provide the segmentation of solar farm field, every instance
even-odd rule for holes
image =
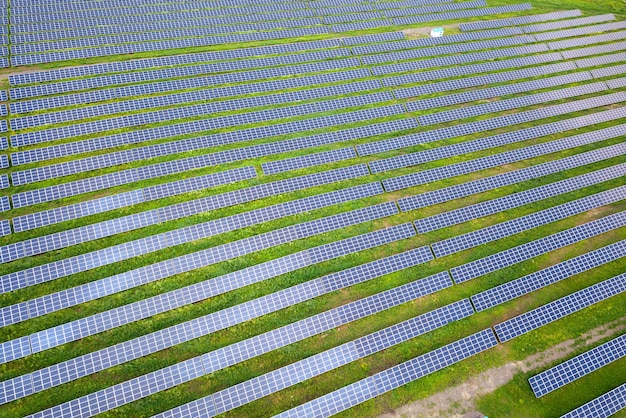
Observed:
[[[0,2],[0,378],[0,417],[201,417],[456,416],[475,411],[491,417],[626,417],[626,4],[618,1],[410,0],[190,0],[78,1],[4,0]],[[515,369],[508,378],[489,390],[463,397],[458,385]],[[451,392],[442,405],[428,406],[433,395]],[[444,26],[444,37],[429,37],[431,28]]]

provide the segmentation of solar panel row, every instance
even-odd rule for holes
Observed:
[[[413,119],[400,119],[379,124],[369,125],[356,128],[330,132],[318,135],[290,140],[262,144],[215,153],[204,157],[212,160],[216,164],[242,160],[255,157],[266,156],[296,150],[301,150],[342,141],[377,135],[417,127],[417,122]],[[31,224],[43,226],[102,212],[129,205],[140,197],[142,192],[137,190],[132,192],[124,193],[91,200],[87,200],[75,204],[33,213],[18,218],[14,223],[19,223],[21,228]],[[154,147],[168,151],[167,147],[158,145]],[[182,147],[183,140],[176,144]],[[114,161],[109,164],[114,166]],[[304,161],[308,157],[303,157]]]
[[[234,34],[208,37],[188,38],[141,43],[125,44],[110,46],[102,46],[95,48],[71,49],[55,52],[47,52],[38,54],[18,55],[11,56],[11,64],[15,66],[30,65],[76,59],[83,59],[103,56],[147,52],[158,50],[177,49],[242,42],[263,41],[278,39],[309,37],[313,35],[328,34],[328,28],[319,26],[319,27],[289,29],[278,31]]]
[[[436,124],[474,117],[479,115],[492,114],[503,111],[521,108],[533,105],[579,96],[585,95],[607,90],[607,85],[603,82],[597,82],[582,85],[523,96],[509,99],[505,99],[447,111],[430,114],[418,117],[418,121],[422,126]]]
[[[476,294],[471,297],[473,305],[478,312],[488,309],[570,277],[622,258],[626,256],[626,240],[620,241],[568,260],[489,289],[483,292]]]
[[[522,262],[538,255],[546,253],[622,227],[626,224],[626,212],[619,212],[614,214],[550,235],[471,262],[455,267],[450,270],[455,282],[460,283],[476,278],[497,270]]]
[[[382,188],[379,183],[370,183],[363,185],[299,199],[229,216],[151,236],[146,237],[50,263],[7,274],[0,277],[0,289],[2,293],[49,281],[120,261],[187,242],[208,237],[292,215],[383,193]],[[309,188],[315,184],[308,184]],[[303,190],[305,187],[294,190]]]
[[[263,46],[250,48],[228,49],[223,50],[143,59],[80,66],[10,75],[9,80],[11,86],[43,82],[52,82],[70,78],[85,77],[120,72],[127,72],[158,67],[163,67],[215,61],[232,60],[246,58],[259,57],[277,54],[285,54],[322,49],[341,47],[343,43],[338,38],[322,40]],[[11,94],[12,98],[24,98]]]
[[[442,257],[494,241],[535,228],[607,205],[626,199],[626,186],[622,186],[575,200],[521,217],[507,221],[433,243],[431,246],[436,257]]]
[[[15,130],[78,120],[83,119],[149,109],[166,106],[183,105],[193,102],[208,100],[214,98],[223,98],[223,96],[215,96],[215,92],[211,90],[197,90],[189,92],[179,93],[163,96],[152,97],[79,108],[16,118],[11,119],[11,127]],[[216,102],[212,104],[215,108],[211,113],[217,113],[234,110],[279,104],[285,104],[290,102],[315,99],[325,97],[375,89],[381,87],[380,83],[374,80],[365,81],[319,88],[309,90],[227,100]],[[361,87],[357,91],[357,86]],[[194,115],[191,110],[190,115]]]
[[[124,141],[119,137],[114,136],[109,140],[101,139],[85,140],[16,152],[12,153],[12,161],[14,165],[24,164],[49,159],[78,154],[86,152],[110,148],[117,144],[134,143],[129,139]],[[303,81],[305,86],[309,80],[314,84],[322,84],[327,82],[348,81],[354,78],[360,78],[367,77],[369,73],[364,69],[358,69],[345,72],[325,74],[307,77],[286,79],[283,81],[292,80],[285,88],[289,88],[298,87]],[[213,91],[218,95],[223,94],[228,95],[236,90],[235,95],[252,93],[256,93],[253,83],[240,88],[236,87],[217,88]],[[274,82],[260,83],[259,86],[263,87],[268,86],[270,91],[280,87],[284,82],[274,85],[278,81]],[[46,102],[42,105],[47,106]],[[347,76],[345,79],[343,75]]]
[[[382,58],[378,56],[372,56],[379,60],[386,62],[395,58],[399,60],[411,59],[411,61],[373,67],[372,71],[374,75],[382,76],[387,74],[407,72],[423,69],[444,67],[474,62],[492,60],[502,58],[550,51],[545,44],[538,44],[536,45],[527,45],[513,48],[497,49],[471,53],[465,53],[462,55],[454,55],[434,58],[423,60],[412,60],[413,51],[407,51]],[[524,39],[511,38],[510,40],[502,41],[492,41],[492,43],[506,46],[501,44],[516,44],[534,42],[528,38]],[[446,48],[455,47],[455,49],[465,49],[472,44],[468,44],[463,48],[450,45],[441,48]],[[364,61],[373,61],[369,60],[364,59]]]
[[[426,84],[420,86],[404,88],[395,90],[394,93],[398,98],[403,98],[416,97],[421,95],[439,93],[454,90],[480,86],[496,83],[500,83],[514,80],[534,77],[538,77],[561,72],[576,71],[577,67],[573,62],[565,62],[550,65],[533,67],[511,71],[463,78]]]
[[[543,372],[529,378],[529,382],[536,397],[540,397],[560,388],[571,382],[580,378],[625,356],[626,356],[626,334],[624,334],[573,358]]]
[[[600,112],[543,125],[536,126],[493,136],[452,144],[395,157],[379,160],[369,163],[372,172],[381,172],[409,166],[418,165],[427,162],[452,157],[537,138],[604,122],[622,118],[626,113],[626,109],[622,108],[613,111]],[[454,137],[456,132],[446,135],[450,130],[445,128],[437,131],[431,131],[424,136],[423,143],[443,140]],[[465,162],[471,167],[478,163]],[[514,152],[508,155],[518,155]],[[444,173],[446,169],[440,168]]]
[[[63,206],[40,212],[33,213],[13,218],[13,222],[16,232],[21,232],[45,226],[124,207],[200,190],[204,190],[227,184],[257,178],[255,168],[251,166],[175,181],[104,197],[93,201],[84,201],[68,206]],[[132,223],[142,216],[126,217],[125,221]]]
[[[499,340],[503,342],[507,341],[571,314],[579,311],[594,304],[626,291],[626,273],[624,273],[576,292],[552,302],[501,323],[495,325],[494,328]]]
[[[541,42],[567,37],[581,36],[601,32],[617,30],[626,28],[626,22],[623,21],[619,22],[615,22],[578,28],[551,32],[538,33],[534,35],[537,40]]]
[[[465,10],[420,16],[409,17],[393,18],[392,21],[395,25],[411,25],[419,23],[438,21],[451,20],[490,15],[516,12],[533,9],[530,3],[526,3],[503,6],[500,6]]]
[[[612,14],[604,14],[602,15],[590,16],[577,19],[566,20],[557,22],[545,23],[536,24],[522,27],[521,29],[526,33],[540,32],[573,27],[578,26],[582,26],[615,20],[615,16]]]
[[[428,247],[422,247],[315,279],[263,297],[210,314],[146,335],[40,370],[30,374],[31,382],[27,385],[22,384],[29,379],[22,376],[2,382],[3,393],[11,394],[0,401],[4,403],[52,387],[62,384],[167,348],[267,314],[321,295],[355,284],[360,283],[417,265],[433,259]],[[423,290],[427,288],[437,289],[443,286],[450,286],[451,281],[448,274],[444,272],[443,277],[418,281]],[[120,325],[112,322],[111,327]]]
[[[121,164],[124,158],[132,157],[136,153],[143,154],[144,158],[173,154],[195,149],[201,149],[251,139],[253,135],[258,134],[262,137],[270,137],[291,133],[345,124],[369,118],[373,119],[403,113],[405,108],[401,105],[390,105],[346,113],[329,115],[318,118],[259,127],[233,133],[219,134],[151,146],[127,152],[119,152],[100,157],[78,160],[76,164],[86,170],[95,169],[93,165],[108,163],[112,165]],[[155,176],[166,174],[171,167],[211,166],[232,161],[238,161],[263,155],[287,151],[290,147],[297,146],[295,142],[279,142],[268,150],[261,145],[228,151],[196,156],[164,163],[154,164],[145,168],[125,170],[132,176],[120,179],[121,174],[105,175],[18,193],[12,196],[15,207],[26,206],[102,189],[105,180],[109,183],[135,181],[137,173]],[[135,139],[148,139],[135,136]],[[121,134],[115,137],[125,136]],[[73,164],[68,167],[74,168]]]
[[[91,135],[117,129],[133,127],[140,125],[155,124],[164,120],[171,121],[171,125],[150,129],[151,132],[160,131],[161,138],[185,134],[189,134],[218,129],[299,116],[321,112],[360,106],[394,100],[393,96],[387,91],[381,92],[310,103],[281,107],[273,107],[269,109],[248,113],[238,113],[193,121],[175,123],[177,119],[185,119],[195,117],[211,116],[216,112],[220,112],[223,106],[228,106],[224,102],[220,102],[160,110],[81,123],[43,130],[13,135],[11,139],[12,146],[23,146],[50,142],[80,136]],[[134,135],[142,135],[143,130],[134,131]],[[237,101],[251,101],[244,98]]]
[[[561,41],[552,42],[548,42],[549,48],[553,50],[564,49],[572,48],[580,46],[587,46],[592,44],[608,42],[619,40],[626,39],[626,30],[621,32],[616,32],[610,33],[565,40]]]
[[[539,156],[577,147],[589,143],[593,143],[620,136],[615,129],[608,128],[576,136],[504,152],[458,163],[434,168],[414,173],[383,180],[383,185],[387,191],[394,191],[416,186],[447,178],[455,177],[460,175],[483,170],[514,162],[521,161]],[[624,128],[623,124],[620,129]]]
[[[583,418],[588,417],[603,418],[607,418],[624,408],[626,408],[626,384],[624,384],[610,391],[564,415],[560,418]]]
[[[347,409],[372,398],[449,366],[497,345],[497,341],[491,329],[487,329],[480,332],[385,370],[374,375],[282,413],[276,416],[281,418],[296,417],[326,417]],[[174,409],[157,417],[193,416],[193,409],[180,415],[178,410]]]
[[[270,175],[310,167],[357,158],[357,155],[354,147],[347,147],[334,150],[301,156],[262,164],[262,169],[265,175]]]
[[[570,59],[579,58],[583,56],[606,54],[613,52],[623,51],[626,47],[626,42],[614,42],[616,43],[605,44],[591,47],[574,49],[570,50],[565,50],[561,52],[565,59]]]
[[[398,212],[394,202],[386,203],[346,212],[300,224],[294,225],[169,259],[78,286],[9,306],[0,309],[0,325],[4,326],[23,321],[113,294],[162,279],[195,270],[262,250],[327,232],[390,216]],[[290,271],[305,265],[315,264],[314,260],[319,252],[325,252],[319,249],[280,258],[254,267],[256,275],[246,276],[237,279],[217,279],[206,284],[207,297],[241,287],[249,280],[263,280],[264,275],[280,271]],[[67,338],[64,333],[48,332],[44,331],[30,336],[33,353],[58,344],[62,338]],[[345,252],[344,244],[327,244],[330,252],[336,245],[338,254]]]
[[[108,236],[197,214],[218,208],[227,207],[259,199],[265,197],[302,189],[316,185],[332,183],[347,179],[361,177],[369,174],[365,165],[357,165],[263,184],[247,188],[234,190],[223,194],[213,195],[121,217],[52,234],[10,244],[0,247],[0,261],[7,262],[44,252],[50,251]]]
[[[411,101],[407,103],[407,108],[411,111],[417,111],[440,108],[457,104],[516,94],[536,90],[560,86],[566,84],[587,81],[592,79],[591,73],[587,71],[582,71],[559,76],[543,78],[524,82],[520,82],[489,88],[474,90],[448,95],[425,99]]]
[[[196,416],[200,415],[211,416],[229,411],[252,401],[266,396],[362,358],[368,355],[411,339],[452,322],[471,315],[474,311],[465,299],[460,303],[440,309],[369,335],[302,360],[220,391],[160,415],[158,416]],[[403,299],[412,299],[412,295]],[[376,304],[381,301],[371,301]],[[436,319],[431,316],[435,315]]]
[[[519,170],[515,170],[444,188],[400,199],[398,203],[402,211],[407,211],[479,193],[497,188],[519,183],[551,174],[564,171],[613,158],[626,150],[626,143],[614,145],[547,162],[542,164],[533,165]]]
[[[563,19],[581,16],[581,11],[576,9],[576,10],[563,11],[541,14],[527,16],[509,19],[504,19],[484,21],[480,21],[468,23],[462,23],[459,28],[463,31],[470,31],[488,29],[504,27],[509,26],[554,20]]]
[[[560,195],[621,177],[626,175],[626,163],[623,163],[574,177],[508,195],[498,198],[463,207],[458,209],[441,213],[417,220],[414,223],[419,233],[426,233],[490,215],[533,203],[541,200]]]
[[[371,301],[380,300],[382,295],[378,294],[339,307],[216,350],[189,360],[125,382],[41,412],[39,416],[46,417],[74,411],[80,415],[90,411],[110,409],[161,391],[204,374],[222,369],[323,332],[405,302],[405,297],[389,297],[399,293],[398,289],[383,294],[389,299],[388,303],[371,304]],[[413,288],[415,297],[424,296],[451,285],[449,276],[445,272],[417,281]],[[192,365],[197,374],[178,373],[179,369],[185,371]],[[101,398],[107,399],[107,403],[102,405]],[[362,309],[365,304],[370,309]]]

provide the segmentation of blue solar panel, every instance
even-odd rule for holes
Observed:
[[[383,180],[383,185],[387,191],[393,191],[424,184],[439,180],[456,176],[531,158],[541,155],[549,154],[560,150],[573,148],[588,143],[598,142],[619,136],[616,129],[608,128],[562,139],[505,152],[459,163],[435,168],[389,179]],[[412,158],[408,161],[391,161],[401,167],[408,166],[416,164],[415,160],[422,156],[407,154]],[[373,172],[378,172],[380,167],[370,163],[370,167]],[[625,125],[621,125],[618,129],[624,129]],[[385,160],[378,160],[384,162]]]
[[[24,375],[1,383],[6,394],[9,387],[12,391],[12,396],[0,400],[1,403],[32,393],[31,386],[38,391],[65,383],[96,372],[201,336],[259,317],[283,308],[336,290],[421,264],[433,258],[428,247],[422,247],[335,273],[220,311],[144,336],[125,342],[31,373],[32,383],[28,387],[23,385]],[[75,334],[79,328],[86,333],[95,333],[91,326],[96,327],[97,321],[85,328],[79,321],[71,328]],[[179,300],[170,296],[170,302],[165,301],[171,309],[175,308],[168,303]],[[111,327],[122,325],[117,322],[107,324]],[[445,277],[450,284],[449,274],[445,273]],[[103,314],[91,319],[104,318]],[[430,279],[433,285],[439,282]],[[141,311],[137,309],[135,313],[141,315]],[[126,305],[132,307],[137,305]]]
[[[518,218],[483,228],[464,234],[433,243],[431,246],[436,257],[442,257],[494,241],[578,214],[626,199],[626,186],[622,186],[575,200]]]
[[[599,418],[607,418],[613,415],[617,412],[626,407],[626,384],[624,384],[610,391],[564,415],[560,418],[586,418],[590,417]]]
[[[262,164],[263,174],[270,175],[310,167],[356,158],[357,158],[356,150],[352,147],[341,148],[340,149],[305,155],[289,159],[276,161]]]
[[[546,268],[474,295],[470,297],[477,311],[482,311],[534,291],[572,276],[611,262],[626,256],[626,240],[623,240]]]
[[[451,273],[457,284],[521,262],[537,256],[584,240],[621,227],[626,225],[626,212],[620,212],[574,227],[540,239],[517,246],[512,248],[451,269]]]
[[[626,291],[626,273],[591,286],[533,310],[493,326],[500,342],[504,342],[526,333],[578,311],[616,295]]]
[[[427,22],[451,20],[496,14],[516,12],[532,9],[531,4],[527,3],[504,6],[465,10],[454,12],[439,13],[427,15],[397,18],[392,20],[395,25],[412,25]]]
[[[473,22],[469,23],[463,23],[459,26],[462,31],[470,31],[496,28],[521,24],[539,22],[562,19],[581,16],[581,10],[569,10],[571,11],[556,12],[506,19]]]
[[[160,415],[161,416],[193,416],[215,413],[222,413],[317,376],[321,374],[357,360],[369,354],[403,342],[471,314],[471,307],[464,301],[452,307],[448,306],[394,326],[318,354],[218,392]],[[381,304],[381,301],[372,300],[371,305]],[[433,320],[432,315],[440,315],[444,317]],[[364,353],[363,345],[371,345]],[[380,309],[371,308],[376,311]]]
[[[382,188],[377,182],[295,200],[262,208],[151,236],[146,237],[65,259],[0,276],[0,291],[5,292],[45,282],[159,250],[223,233],[315,209],[382,193]],[[269,194],[300,190],[318,185],[332,183],[341,179],[356,178],[354,176],[344,172],[344,177],[336,177],[341,173],[336,170],[329,173],[316,174],[303,182],[301,177],[296,184],[290,179],[271,183],[248,190],[236,191],[219,197],[213,202],[207,199],[194,202],[190,205],[182,204],[181,208],[189,207],[198,213],[206,212],[225,204],[219,203],[222,199],[232,205],[254,200],[263,197],[264,193]],[[176,219],[170,215],[167,219]]]
[[[109,73],[122,72],[159,67],[189,64],[196,62],[204,62],[228,60],[251,57],[278,54],[284,54],[302,51],[338,47],[342,45],[339,39],[328,39],[324,40],[274,45],[260,47],[231,49],[191,54],[178,55],[136,60],[132,60],[66,68],[9,75],[9,81],[12,86],[16,85],[55,81],[70,78],[83,77],[91,75],[101,75]],[[11,94],[12,98],[18,98]]]
[[[244,255],[319,234],[390,216],[398,212],[394,201],[386,203],[318,219],[304,224],[298,224],[191,253],[162,261],[72,288],[36,298],[0,309],[1,326],[19,322],[82,303],[172,276],[212,265]],[[301,255],[271,261],[256,267],[260,271],[255,275],[242,278],[239,282],[244,283],[252,278],[259,280],[268,272],[296,269],[303,264]],[[36,337],[31,337],[32,351],[38,351],[57,344],[63,333],[56,334],[56,338],[50,338],[45,331]],[[222,279],[211,282],[209,291],[218,294],[244,285],[231,280]],[[336,252],[345,252],[345,248],[339,247],[350,243],[340,240],[341,244],[329,244],[329,248],[337,247]],[[316,251],[311,250],[309,262],[304,264],[314,264],[317,257]],[[324,258],[325,253],[318,256]]]
[[[190,360],[195,361],[201,358],[205,374],[224,368],[325,331],[360,318],[450,286],[451,282],[448,274],[444,272],[383,293],[359,300],[242,341]],[[201,329],[208,333],[218,324],[209,320],[216,314],[212,314],[178,325],[78,358],[75,364],[72,360],[58,369],[51,367],[42,376],[52,372],[53,379],[60,379],[58,384],[68,380],[67,367],[80,369],[79,373],[91,374],[101,368],[105,368],[199,337],[198,330]],[[93,411],[101,395],[108,394],[107,398],[111,401],[105,406],[97,406],[107,409],[124,404],[172,386],[178,383],[170,378],[171,369],[169,367],[154,372],[83,397],[43,412],[44,416],[71,406]],[[308,292],[328,292],[338,289],[334,285],[327,287],[332,281],[326,281],[322,278],[312,282]],[[122,388],[131,388],[140,386],[144,390],[118,390]],[[377,242],[379,246],[383,241],[376,241],[375,234],[367,234]],[[38,374],[32,374],[35,381],[41,379]],[[22,382],[17,380],[13,387],[19,387]],[[170,367],[181,367],[185,362]],[[362,309],[370,305],[373,309]],[[406,232],[410,233],[410,228],[405,228]],[[371,304],[376,300],[379,304]]]
[[[281,418],[294,417],[327,417],[347,409],[365,401],[442,369],[495,346],[497,342],[491,329],[487,329],[388,369],[287,411],[276,416]],[[159,417],[192,416],[193,410],[180,410],[174,409],[159,415]]]
[[[625,356],[626,356],[626,334],[620,336],[545,371],[529,378],[529,382],[536,397],[541,397],[574,381]]]
[[[537,178],[593,163],[599,161],[603,161],[620,155],[626,151],[626,144],[618,144],[611,146],[555,160],[518,170],[511,171],[465,183],[460,184],[400,199],[399,205],[403,211],[412,210],[463,197]]]

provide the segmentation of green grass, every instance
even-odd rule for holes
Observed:
[[[578,215],[504,239],[320,297],[31,396],[0,407],[0,417],[23,416],[259,334],[327,310],[552,233],[626,209],[626,202],[619,202],[595,211]],[[103,414],[107,417],[147,416],[212,393],[399,322],[556,263],[626,238],[626,227],[516,265],[324,333]],[[241,303],[337,271],[570,201],[624,184],[624,179],[617,179],[467,223],[325,262],[77,341],[0,366],[0,380],[4,380]],[[297,405],[534,308],[625,271],[622,259],[455,323],[244,406],[224,415],[245,417],[266,416]],[[626,156],[620,157],[407,213],[286,244],[122,292],[2,329],[0,341],[5,341],[290,254],[352,236],[535,187],[626,161]],[[480,372],[535,354],[601,325],[626,318],[626,295],[620,295],[434,374],[351,409],[339,416],[373,416],[453,386]],[[626,140],[626,135],[619,138],[387,194],[288,217],[171,248],[0,296],[1,307],[13,304],[174,257],[298,223],[553,160]],[[432,162],[405,169],[281,195],[133,231],[0,266],[1,275],[154,234],[332,190],[469,160],[614,125],[622,120]],[[622,383],[626,362],[620,361],[540,400],[534,399],[526,380],[531,374],[519,375],[496,392],[476,401],[479,409],[490,417],[552,417],[563,413]],[[537,122],[422,145],[345,162],[227,185],[96,215],[37,230],[0,238],[1,245],[252,185],[456,143],[563,119],[556,117]],[[100,196],[252,164],[260,174],[261,163],[297,156],[298,152],[289,153],[202,169],[12,211],[3,217],[13,217]],[[581,0],[550,1],[532,0],[533,14],[579,7],[587,15],[611,12],[626,16],[626,4],[613,1],[588,2]],[[99,174],[190,156],[301,136],[291,135],[239,143],[113,167]],[[249,46],[256,44],[235,45],[170,51],[41,65],[47,68]],[[56,184],[56,180],[11,189],[11,193]],[[380,137],[355,140],[346,143],[352,145],[395,137],[400,132]],[[315,153],[346,146],[342,143],[307,150]],[[60,179],[64,182],[93,176],[92,172]],[[490,6],[519,2],[511,0],[489,0]],[[485,115],[445,125],[485,119],[494,115]],[[600,111],[596,109],[566,116],[571,117]],[[82,155],[53,161],[60,162],[86,156]],[[85,155],[99,155],[113,150],[105,150]],[[320,112],[317,116],[342,112]],[[430,130],[422,127],[409,132]],[[362,126],[363,121],[348,126]]]

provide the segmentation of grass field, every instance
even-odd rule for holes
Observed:
[[[368,296],[613,213],[626,210],[626,201],[620,201],[506,238],[316,298],[97,373],[1,406],[0,417],[16,417],[30,414]],[[149,416],[210,394],[381,329],[557,263],[626,238],[626,226],[404,304],[194,380],[102,414],[107,417]],[[304,268],[274,278],[0,365],[0,382],[176,324],[214,312],[332,273],[531,213],[626,184],[623,177],[493,215]],[[224,414],[233,417],[258,417],[276,414],[417,356],[626,271],[626,260],[622,258],[380,352]],[[26,335],[309,248],[518,192],[625,162],[626,154],[610,159],[421,209],[288,243],[175,276],[2,328],[0,341],[9,341]],[[586,309],[339,414],[345,417],[374,416],[432,395],[487,370],[527,358],[610,322],[626,325],[626,294],[621,294]],[[168,259],[303,222],[510,171],[624,142],[626,134],[620,137],[469,174],[291,216],[199,240],[0,295],[0,306],[4,307]],[[489,131],[276,175],[262,175],[261,163],[300,156],[298,151],[193,170],[0,213],[5,219],[176,180],[253,165],[260,176],[253,179],[144,203],[0,238],[0,246],[7,244],[241,188],[463,142],[566,118],[561,116]],[[147,227],[0,265],[0,275],[90,252],[151,235],[313,195],[457,163],[625,123],[624,119],[480,151],[342,182],[279,195]],[[476,400],[476,407],[488,417],[556,417],[624,383],[626,374],[626,357],[541,399],[535,398],[526,380],[535,373],[519,374],[492,394]],[[626,2],[614,0],[531,0],[534,14],[579,8],[585,15],[616,13],[618,20],[626,18]],[[299,137],[294,134],[243,142],[100,169],[96,175],[187,157]],[[256,46],[252,43],[92,59],[42,65],[31,69],[44,69],[174,54]],[[454,122],[314,148],[306,153],[326,151],[493,117],[489,114]],[[92,172],[2,190],[6,195],[94,176]],[[622,106],[618,104],[567,114],[567,119]],[[199,118],[161,121],[148,127],[169,125]],[[335,130],[366,125],[372,121],[362,121],[331,128]],[[490,6],[519,3],[512,0],[488,0]],[[590,349],[581,342],[568,358]],[[583,99],[597,94],[550,102],[550,105]],[[279,123],[308,119],[310,115],[281,119]],[[197,136],[182,136],[149,142],[153,144]],[[81,155],[54,159],[58,163],[85,157]],[[408,117],[404,114],[380,119],[376,122]],[[87,153],[87,157],[108,153],[110,149]],[[237,127],[211,131],[216,134],[242,128]],[[32,163],[18,169],[37,168],[42,163]],[[91,138],[86,134],[60,143]],[[233,110],[210,116],[222,116],[240,113]],[[345,111],[317,112],[316,117]],[[45,128],[74,124],[70,122],[40,127]],[[369,30],[354,34],[378,33],[384,30]],[[410,112],[410,118],[431,112]],[[8,68],[3,74],[25,71]],[[307,134],[323,133],[330,129],[318,129]],[[131,146],[116,147],[113,151],[135,148]],[[524,92],[500,99],[525,96]],[[527,110],[547,106],[543,104],[522,109]],[[437,111],[462,107],[457,104]],[[8,80],[3,80],[2,88],[8,88]],[[406,103],[403,98],[390,103]],[[626,417],[626,410],[615,416]],[[13,167],[2,172],[18,171]]]

